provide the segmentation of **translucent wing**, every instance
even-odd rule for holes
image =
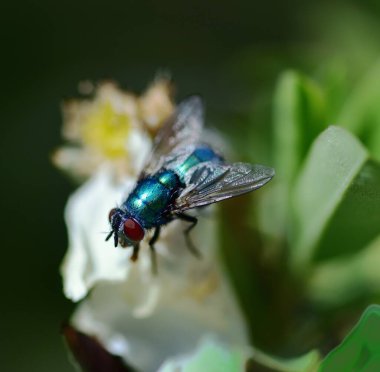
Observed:
[[[148,174],[153,173],[163,166],[167,162],[172,162],[180,153],[184,153],[187,147],[192,148],[199,140],[203,128],[204,114],[203,105],[199,96],[193,96],[180,103],[175,111],[157,134],[155,138],[152,151],[144,168],[140,177],[141,178]]]
[[[194,171],[189,181],[189,185],[177,199],[173,212],[177,212],[207,205],[252,191],[261,187],[272,179],[275,173],[273,169],[265,166],[242,163],[227,164],[219,163],[208,163]]]

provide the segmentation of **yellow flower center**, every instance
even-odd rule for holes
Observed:
[[[126,140],[131,128],[131,122],[130,118],[126,113],[117,113],[109,101],[97,106],[95,110],[90,114],[82,127],[82,136],[84,144],[101,152],[104,157],[113,159],[121,157],[125,157],[127,153],[126,148]]]

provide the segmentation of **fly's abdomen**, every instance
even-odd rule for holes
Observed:
[[[222,161],[223,159],[210,148],[206,146],[203,146],[196,149],[186,158],[184,162],[175,168],[175,171],[178,175],[182,182],[184,180],[186,175],[190,169],[199,164],[204,162],[213,161]]]
[[[166,222],[164,212],[172,201],[173,197],[181,185],[178,176],[173,171],[167,170],[163,170],[152,176],[145,178],[138,183],[134,191],[130,195],[126,201],[125,206],[128,212],[142,224],[146,228],[154,227]]]

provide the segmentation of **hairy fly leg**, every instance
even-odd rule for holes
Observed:
[[[179,219],[190,223],[190,225],[184,230],[184,234],[186,242],[186,244],[190,252],[198,258],[201,258],[202,256],[198,249],[195,246],[190,238],[189,234],[191,230],[195,227],[198,221],[199,220],[195,217],[191,216],[184,213],[177,213],[176,216]]]
[[[154,245],[156,242],[159,236],[160,232],[160,228],[159,226],[155,228],[154,233],[152,237],[149,242],[150,249],[151,253],[152,271],[156,276],[157,272],[158,274],[156,253]]]
[[[111,230],[109,234],[107,236],[105,240],[106,241],[107,241],[112,237],[110,236],[114,235],[114,246],[117,247],[118,243],[118,236],[115,232],[114,230]]]
[[[131,261],[136,262],[138,260],[138,256],[140,247],[140,245],[138,242],[137,244],[133,246],[133,251],[131,257],[130,256]]]

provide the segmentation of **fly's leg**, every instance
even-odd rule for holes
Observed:
[[[137,244],[133,246],[133,250],[132,254],[130,258],[133,262],[137,261],[139,252],[139,243],[137,243]]]
[[[157,266],[157,262],[156,253],[154,245],[158,238],[160,233],[160,226],[156,227],[153,235],[149,242],[150,249],[151,253],[152,271],[154,275],[157,275],[158,271]]]
[[[184,231],[184,233],[186,244],[189,250],[192,254],[198,258],[201,258],[202,256],[198,249],[195,246],[190,238],[189,234],[191,230],[195,227],[198,221],[199,220],[195,217],[182,213],[177,213],[176,216],[180,219],[187,222],[191,223]]]
[[[113,229],[107,236],[105,240],[106,241],[107,241],[112,237],[110,236],[114,235],[114,246],[117,247],[118,243],[118,236]]]

